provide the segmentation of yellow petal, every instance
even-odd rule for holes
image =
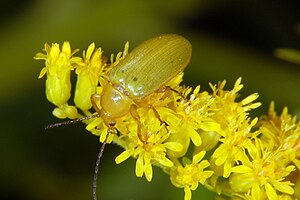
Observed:
[[[202,141],[200,136],[198,132],[193,129],[189,127],[187,127],[188,129],[188,133],[192,141],[195,145],[196,146],[197,146],[201,145]]]
[[[184,200],[191,200],[192,195],[191,192],[190,188],[187,186],[185,188],[184,186],[185,197],[184,195]]]
[[[224,168],[223,177],[228,178],[230,176],[231,172],[232,165],[231,165],[230,161],[226,161],[224,165]]]
[[[253,170],[249,167],[244,165],[239,165],[241,166],[235,166],[231,168],[231,172],[242,173],[249,173]]]
[[[256,182],[254,182],[254,183],[251,190],[251,194],[253,198],[253,199],[257,199],[257,200],[261,199],[262,193],[261,195],[261,190],[259,184]]]
[[[46,67],[44,67],[41,71],[38,77],[38,79],[42,78],[47,72],[48,68]]]
[[[135,172],[137,177],[142,177],[143,175],[143,169],[144,171],[143,167],[144,168],[143,164],[144,166],[143,161],[143,157],[140,156],[137,158]]]
[[[172,151],[178,152],[182,151],[183,147],[183,145],[177,142],[167,142],[163,144],[165,148],[166,148]]]
[[[152,167],[151,163],[149,159],[144,158],[144,162],[145,162],[144,166],[144,170],[145,176],[148,182],[150,182],[152,180],[153,174]]]
[[[100,118],[95,118],[93,121],[86,126],[86,130],[90,131],[100,124],[102,123],[102,119]]]
[[[203,158],[206,152],[204,150],[194,155],[193,158],[192,162],[195,163],[195,164],[200,162]]]
[[[209,131],[218,131],[220,128],[220,124],[219,124],[215,122],[204,122],[200,124],[200,129],[201,129],[208,132]]]
[[[289,184],[289,182],[283,182],[273,181],[272,184],[277,190],[283,193],[290,194],[290,195],[294,194],[294,190]]]
[[[259,97],[258,93],[254,93],[250,95],[241,101],[242,105],[246,105],[254,101]]]
[[[267,183],[266,183],[265,187],[267,196],[268,196],[268,199],[273,200],[277,200],[278,198],[277,194],[274,188],[273,188],[271,184]]]
[[[120,155],[115,158],[116,165],[117,164],[118,164],[124,161],[129,158],[132,154],[132,152],[128,150],[125,151],[120,154]]]
[[[172,167],[174,164],[172,161],[165,157],[161,157],[163,158],[157,159],[157,160],[160,164],[166,167]]]
[[[91,43],[88,48],[85,57],[86,55],[86,59],[90,60],[90,59],[95,48],[95,43]]]

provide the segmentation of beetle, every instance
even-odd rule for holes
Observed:
[[[144,98],[156,91],[165,91],[166,87],[164,89],[165,84],[185,69],[191,59],[192,47],[189,41],[183,37],[175,34],[164,34],[145,41],[135,48],[108,73],[108,77],[103,86],[101,94],[93,94],[91,97],[91,102],[94,109],[98,115],[93,115],[82,118],[54,124],[44,127],[46,129],[89,119],[96,117],[101,117],[108,128],[108,132],[99,152],[95,167],[93,185],[93,199],[97,200],[97,176],[102,155],[107,141],[108,135],[113,132],[116,123],[116,119],[124,116],[130,113],[137,123],[137,132],[138,136],[142,142],[140,117],[136,109],[139,106],[145,106]],[[150,105],[145,105],[152,108],[157,118],[162,122],[157,111]],[[100,108],[98,105],[100,102]]]
[[[109,72],[107,81],[103,86],[103,90],[101,94],[95,94],[91,96],[91,101],[94,109],[102,119],[111,132],[116,123],[115,119],[124,116],[129,112],[136,119],[138,126],[138,136],[140,133],[140,127],[139,116],[136,110],[136,105],[140,104],[146,96],[158,90],[174,77],[184,70],[190,61],[192,52],[192,47],[189,41],[183,37],[175,34],[164,34],[145,41],[135,48]],[[157,111],[153,108],[156,115],[159,118]],[[97,104],[99,102],[100,102],[101,109]]]
[[[103,121],[108,128],[108,132],[99,152],[95,167],[93,185],[93,199],[97,200],[97,179],[100,162],[108,137],[113,131],[116,123],[116,119],[124,116],[130,112],[130,113],[137,123],[137,131],[138,137],[142,142],[140,117],[136,109],[138,104],[145,106],[143,99],[154,92],[162,89],[165,84],[185,69],[190,61],[192,52],[192,47],[189,41],[183,37],[175,34],[164,34],[145,41],[135,48],[108,73],[108,77],[106,83],[102,86],[102,90],[101,94],[93,94],[91,97],[91,102],[93,107],[97,114],[90,117],[101,117]],[[151,108],[152,108],[157,118],[162,122],[157,111],[151,106],[151,105],[146,105]],[[72,121],[80,121],[88,118],[89,117]],[[100,102],[100,107],[96,104]]]

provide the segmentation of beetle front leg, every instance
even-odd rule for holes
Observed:
[[[99,114],[101,113],[101,109],[98,107],[97,102],[100,102],[101,96],[98,94],[93,94],[91,97],[91,102],[93,107],[95,111]]]
[[[94,109],[102,119],[108,128],[108,135],[112,133],[114,133],[115,127],[114,127],[116,123],[115,119],[112,117],[102,109],[101,110],[97,104],[97,102],[100,102],[101,96],[102,95],[97,94],[93,94],[91,97],[91,102]]]

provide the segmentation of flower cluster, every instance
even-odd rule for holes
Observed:
[[[148,181],[152,181],[153,173],[152,166],[160,167],[168,174],[173,185],[180,188],[184,188],[185,200],[190,200],[192,196],[191,191],[196,190],[199,185],[203,185],[211,190],[232,198],[264,200],[265,199],[296,199],[295,185],[298,181],[297,177],[300,167],[300,137],[300,124],[295,117],[291,116],[285,108],[280,116],[276,114],[273,103],[271,103],[268,115],[255,118],[249,116],[250,111],[260,106],[260,102],[255,102],[259,95],[255,93],[239,101],[239,92],[243,87],[240,77],[230,91],[225,89],[226,80],[215,84],[210,84],[211,92],[205,91],[200,91],[200,85],[194,88],[180,85],[184,73],[180,73],[165,85],[165,89],[154,92],[146,96],[138,103],[133,103],[133,109],[125,115],[116,118],[113,128],[107,124],[104,117],[97,112],[102,109],[100,103],[91,101],[91,96],[96,93],[100,98],[108,80],[110,70],[128,55],[129,46],[127,42],[124,51],[112,56],[108,59],[103,55],[103,51],[92,43],[80,58],[74,55],[78,50],[72,51],[69,42],[64,42],[61,48],[58,44],[45,44],[44,53],[37,53],[34,58],[38,60],[45,60],[45,66],[41,71],[39,78],[47,74],[46,85],[46,95],[48,100],[57,107],[53,110],[53,115],[61,119],[67,118],[74,119],[93,115],[97,117],[84,120],[87,130],[99,137],[100,142],[115,143],[125,149],[115,160],[118,165],[130,157],[136,158],[136,165],[135,172],[138,177],[145,176]],[[73,70],[77,76],[76,86],[72,88],[70,77]],[[74,95],[74,106],[70,101],[72,91]],[[93,109],[93,103],[97,105],[97,109]]]

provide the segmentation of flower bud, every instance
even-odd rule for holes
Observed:
[[[78,73],[76,86],[74,100],[76,106],[82,110],[88,110],[92,107],[91,100],[91,96],[96,93],[97,81],[96,84],[93,84],[90,80],[89,74],[83,73],[80,74],[79,75]]]
[[[81,58],[77,57],[73,57],[73,54],[78,51],[76,50],[72,52],[69,42],[64,42],[60,50],[59,44],[55,43],[51,46],[46,43],[44,49],[45,53],[37,53],[34,58],[38,60],[45,60],[45,67],[41,71],[39,77],[40,78],[47,74],[46,87],[46,95],[48,100],[55,105],[59,107],[66,104],[71,95],[70,71],[73,70],[73,64],[76,63],[81,62]]]
[[[73,119],[77,118],[78,114],[77,110],[75,106],[71,106],[66,104],[65,105],[55,108],[52,113],[55,117],[62,119],[66,118]]]
[[[102,64],[102,55],[103,51],[99,48],[95,48],[95,44],[93,43],[91,44],[90,44],[86,52],[83,53],[83,62],[78,65],[76,71],[77,77],[77,81],[75,91],[74,101],[76,106],[82,110],[84,111],[89,110],[92,106],[91,101],[90,99],[92,95],[96,93],[96,89],[98,85],[98,79],[103,70],[104,64]]]
[[[173,158],[177,158],[181,157],[185,155],[188,149],[190,142],[190,140],[189,135],[185,134],[182,133],[184,132],[178,131],[176,132],[171,134],[168,139],[167,141],[170,142],[174,142],[178,143],[182,145],[182,147],[181,151],[176,151],[168,150],[167,153],[168,157]]]
[[[202,144],[200,146],[196,147],[196,152],[199,152],[203,150],[208,151],[214,148],[218,143],[221,136],[220,134],[215,131],[204,131],[200,129],[198,129],[197,132],[199,133],[202,140]]]
[[[59,107],[60,106],[66,104],[69,99],[71,95],[71,89],[70,74],[70,70],[60,70],[60,74],[52,74],[54,75],[49,74],[47,75],[46,86],[46,94],[48,101]]]

